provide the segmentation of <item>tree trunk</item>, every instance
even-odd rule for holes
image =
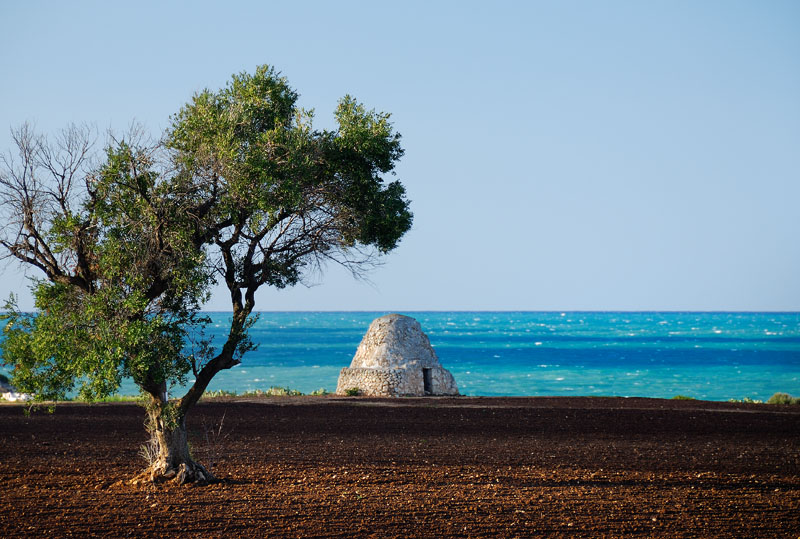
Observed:
[[[149,480],[155,482],[173,480],[180,484],[196,482],[205,483],[216,479],[202,465],[194,461],[190,453],[185,422],[185,414],[179,413],[176,406],[170,403],[165,403],[159,400],[148,407],[148,421],[147,428],[151,436],[150,442],[142,448],[142,452],[149,462],[149,466],[137,479]]]

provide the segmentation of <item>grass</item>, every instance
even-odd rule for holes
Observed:
[[[301,396],[306,395],[302,392],[288,387],[273,386],[266,390],[252,390],[241,393],[234,391],[221,390],[207,391],[203,393],[203,398],[234,397],[265,397],[288,396]],[[311,396],[323,396],[331,393],[324,388],[320,388],[310,393]]]
[[[235,391],[221,390],[206,391],[201,398],[210,399],[222,397],[265,397],[288,396],[304,396],[306,394],[298,390],[287,387],[273,386],[266,390],[251,390],[240,393]],[[62,402],[97,403],[101,403],[142,402],[143,397],[139,395],[113,395],[104,398],[91,400],[83,398],[79,396],[67,399]],[[332,394],[326,388],[320,388],[308,394],[312,396],[323,396]],[[0,401],[5,401],[1,396]]]
[[[777,392],[765,402],[761,400],[748,397],[746,397],[739,399],[729,399],[728,402],[735,403],[758,404],[787,405],[800,405],[800,397],[793,397],[787,393]],[[672,400],[697,400],[693,397],[682,395],[677,395],[672,398]]]
[[[241,393],[225,390],[205,391],[202,398],[209,399],[224,397],[264,397],[287,396],[305,396],[303,392],[287,387],[273,386],[266,390],[251,390]],[[67,402],[98,403],[141,402],[143,397],[132,395],[113,395],[101,399],[89,400],[79,397],[67,399]],[[800,405],[800,397],[794,397],[786,393],[778,392],[767,400],[765,404],[780,405]],[[748,397],[738,399],[728,399],[730,403],[764,404],[765,401]],[[307,395],[314,396],[323,396],[333,394],[324,388],[320,388]],[[346,390],[346,396],[360,396],[360,389],[354,387]],[[697,400],[693,397],[679,394],[672,397],[672,400]],[[0,373],[0,380],[9,384],[9,378]],[[0,401],[5,401],[1,396]]]
[[[85,399],[79,396],[72,399],[68,400],[72,402],[93,403],[106,403],[129,402],[138,402],[142,401],[143,397],[135,395],[113,395],[98,399]]]
[[[202,398],[210,398],[227,397],[231,397],[238,396],[236,391],[232,391],[222,390],[218,390],[208,391],[208,390],[203,393]]]
[[[763,404],[763,401],[758,399],[754,399],[749,397],[743,397],[745,398],[737,399],[729,399],[728,403],[729,402],[734,403],[757,404]]]

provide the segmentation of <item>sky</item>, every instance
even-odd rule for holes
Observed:
[[[219,2],[32,2],[0,2],[0,151],[12,150],[9,129],[27,121],[50,134],[73,121],[121,131],[135,119],[156,136],[169,125],[169,118],[198,90],[223,88],[232,75],[266,63],[275,66],[300,94],[300,106],[315,109],[317,128],[334,128],[332,113],[339,98],[350,93],[370,108],[391,113],[406,153],[395,172],[407,190],[415,217],[413,228],[363,283],[334,265],[307,284],[284,290],[261,289],[256,310],[800,310],[800,3],[794,1],[591,1]],[[0,299],[17,292],[23,309],[32,307],[26,276],[39,275],[12,262],[0,267]],[[207,306],[208,310],[231,310],[227,295],[218,288]]]

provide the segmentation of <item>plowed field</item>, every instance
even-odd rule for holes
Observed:
[[[281,398],[212,400],[198,405],[188,419],[193,454],[223,480],[207,486],[131,485],[129,481],[145,464],[138,452],[145,438],[143,409],[133,404],[59,405],[55,413],[37,412],[27,417],[19,405],[0,405],[0,537],[134,536],[259,537],[766,537],[800,538],[800,407],[644,399],[548,398],[455,398],[373,399],[330,397],[289,397]]]

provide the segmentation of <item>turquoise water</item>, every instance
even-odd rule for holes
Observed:
[[[512,312],[403,312],[421,322],[444,367],[452,371],[462,394],[480,396],[506,395],[635,396],[670,398],[679,394],[710,401],[749,398],[765,400],[778,391],[800,396],[800,313]],[[209,389],[240,392],[282,385],[308,393],[320,388],[335,391],[339,370],[349,364],[369,323],[383,312],[264,312],[250,332],[259,349],[246,355],[241,366],[217,374]],[[210,313],[213,322],[209,330],[220,347],[230,316],[226,313]],[[134,383],[125,381],[121,389],[121,394],[137,394]]]
[[[444,367],[452,372],[463,394],[480,396],[509,395],[635,396],[670,398],[678,394],[709,400],[752,398],[763,400],[780,391],[800,396],[800,313],[465,312],[403,312],[421,322]],[[252,329],[252,338],[260,347],[245,356],[242,365],[217,375],[209,388],[241,392],[285,385],[308,393],[319,388],[335,390],[339,369],[348,365],[371,320],[385,313],[369,312],[265,312]],[[229,314],[212,312],[212,331],[221,345]],[[133,384],[126,384],[121,393],[136,394]]]

